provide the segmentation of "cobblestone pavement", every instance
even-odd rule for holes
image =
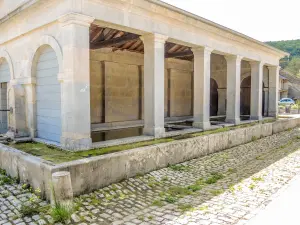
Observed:
[[[261,208],[269,203],[276,192],[285,186],[300,170],[300,151],[298,147],[300,143],[300,129],[294,129],[220,152],[167,168],[152,172],[144,176],[138,176],[96,191],[90,194],[83,195],[76,199],[76,210],[68,224],[85,225],[90,224],[94,225],[121,224],[133,225],[138,224],[172,224],[207,225],[244,224],[258,212]],[[41,213],[29,217],[21,217],[19,208],[23,203],[29,202],[33,195],[21,185],[14,184],[10,185],[2,184],[0,178],[0,225],[19,224],[17,225],[53,224],[53,220],[47,213],[47,206],[45,202],[38,201],[39,205],[43,207]]]

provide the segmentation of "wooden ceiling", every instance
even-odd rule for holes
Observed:
[[[125,50],[142,54],[144,53],[144,46],[142,40],[140,39],[140,35],[135,34],[113,29],[109,28],[101,27],[94,25],[92,25],[90,29],[90,49],[108,48],[112,48],[113,52],[119,50],[123,51]],[[165,58],[174,58],[191,61],[193,58],[193,53],[189,47],[176,44],[175,43],[167,42],[165,46]]]

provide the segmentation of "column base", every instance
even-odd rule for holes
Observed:
[[[235,125],[239,125],[241,121],[240,122],[240,118],[226,118],[225,122],[227,123],[231,123]]]
[[[63,149],[70,150],[74,151],[85,150],[91,149],[92,145],[92,140],[91,138],[87,138],[75,139],[68,137],[61,137],[61,144]]]
[[[194,122],[193,125],[193,127],[198,128],[205,130],[209,130],[211,126],[211,123],[209,122]]]
[[[276,112],[268,112],[268,116],[270,117],[274,117],[277,118],[278,117],[278,113]]]
[[[261,116],[250,116],[250,120],[255,120],[262,121],[263,119],[263,117]]]
[[[143,134],[149,136],[154,136],[156,138],[161,138],[165,136],[165,129],[164,127],[150,128],[146,128],[146,126],[143,130]]]

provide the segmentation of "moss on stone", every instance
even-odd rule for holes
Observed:
[[[35,156],[40,157],[45,160],[58,164],[71,161],[87,158],[118,152],[131,149],[153,145],[157,144],[170,142],[178,140],[185,139],[206,135],[219,133],[237,129],[247,127],[253,126],[259,124],[256,122],[232,127],[225,127],[212,130],[185,135],[180,135],[175,137],[169,138],[155,139],[153,140],[134,143],[101,148],[93,149],[92,150],[75,152],[67,151],[51,146],[41,143],[32,142],[26,143],[22,143],[10,144],[9,146],[20,150],[27,153]]]

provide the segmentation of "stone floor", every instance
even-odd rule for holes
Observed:
[[[68,224],[84,225],[131,224],[197,224],[201,225],[244,224],[256,214],[259,210],[270,202],[273,196],[300,172],[300,151],[298,147],[300,143],[300,129],[296,129],[278,134],[201,158],[192,160],[178,165],[152,172],[144,176],[138,176],[96,191],[90,194],[83,195],[76,199],[76,210]],[[34,195],[21,184],[1,184],[0,178],[0,225],[19,224],[17,225],[54,224],[51,216],[47,215],[47,206],[45,202],[38,200],[38,204],[43,208],[41,213],[28,217],[21,217],[19,207],[23,204],[31,201]]]

